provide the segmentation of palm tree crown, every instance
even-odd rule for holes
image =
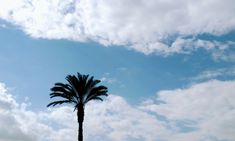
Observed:
[[[91,100],[99,100],[103,101],[104,100],[100,97],[103,96],[108,96],[107,91],[108,93],[107,87],[106,87],[102,85],[98,86],[96,85],[102,81],[98,80],[95,80],[93,76],[89,78],[89,75],[82,75],[79,73],[77,73],[77,76],[73,75],[69,75],[65,78],[69,82],[65,84],[63,83],[55,83],[54,87],[51,88],[52,93],[50,94],[50,98],[59,97],[63,99],[55,101],[54,101],[48,104],[47,107],[52,106],[58,105],[66,103],[73,104],[74,106],[74,110],[77,110],[77,115],[79,126],[78,140],[81,141],[83,140],[82,125],[84,118],[84,112],[85,104]]]

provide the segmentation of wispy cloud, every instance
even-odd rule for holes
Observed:
[[[111,73],[104,73],[102,77],[100,79],[102,82],[110,84],[117,84],[122,85],[120,81],[116,78],[114,76],[113,77]]]
[[[0,28],[5,28],[8,27],[4,24],[0,24]]]
[[[86,107],[86,116],[84,124],[85,139],[89,141],[101,139],[105,141],[119,141],[142,140],[144,141],[161,140],[191,141],[223,140],[233,141],[235,138],[234,134],[235,102],[234,95],[235,81],[221,81],[215,80],[206,82],[200,84],[196,84],[184,89],[180,89],[163,91],[158,92],[156,100],[149,100],[136,107],[129,104],[123,97],[111,95],[103,102],[91,102]],[[0,140],[11,141],[19,140],[20,141],[75,141],[77,132],[76,115],[71,107],[67,106],[44,110],[36,112],[28,109],[28,103],[18,103],[11,94],[7,91],[5,84],[0,83],[0,135]]]
[[[65,1],[59,0],[54,1],[34,0],[9,0],[0,2],[0,18],[12,23],[18,26],[29,35],[36,38],[61,39],[66,39],[80,41],[85,41],[92,40],[100,43],[104,45],[122,45],[134,50],[148,54],[156,53],[160,54],[179,53],[189,52],[194,50],[192,46],[187,46],[186,40],[202,34],[207,34],[216,36],[220,36],[229,33],[235,29],[235,15],[234,0],[228,0],[223,1],[215,0],[212,1],[208,0],[191,1],[185,0],[171,2],[158,0],[153,1],[133,0],[128,1],[124,0],[114,1],[116,0],[69,0]],[[203,42],[203,48],[207,49],[211,48],[210,43],[204,44]],[[220,42],[222,46],[227,43]]]
[[[234,78],[235,76],[235,67],[231,67],[233,68],[221,68],[210,70],[206,70],[197,75],[197,76],[191,78],[189,79],[195,81],[200,80],[198,81],[202,80],[206,80],[215,79],[219,77],[227,77]]]
[[[118,81],[114,78],[109,77],[105,76],[100,79],[103,83],[104,82],[107,83],[112,84]]]

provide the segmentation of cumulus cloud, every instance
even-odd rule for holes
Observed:
[[[184,89],[158,91],[156,99],[150,99],[145,101],[137,107],[131,105],[123,98],[119,96],[111,95],[103,102],[92,101],[86,106],[84,126],[84,138],[88,141],[100,140],[109,141],[134,141],[139,140],[144,141],[163,140],[168,141],[172,140],[181,141],[204,141],[221,140],[233,141],[235,138],[234,134],[235,130],[234,122],[235,116],[235,94],[234,96],[235,81],[224,81],[212,80],[207,82],[196,84]],[[7,90],[4,84],[0,83],[0,141],[63,141],[75,141],[77,136],[77,132],[76,115],[71,107],[65,106],[47,109],[36,112],[28,109],[28,103],[18,103],[15,99]]]
[[[218,0],[200,0],[196,1],[190,0],[170,1],[152,0],[148,1],[140,0],[121,0],[117,1],[113,0],[66,0],[68,1],[56,0],[9,0],[0,2],[0,18],[17,25],[28,34],[33,37],[39,38],[60,39],[66,39],[80,41],[87,41],[91,40],[106,45],[117,45],[126,46],[131,49],[147,54],[156,53],[164,54],[181,53],[192,51],[188,38],[192,38],[198,35],[207,34],[217,36],[229,33],[235,29],[235,4],[233,0],[226,0],[222,1]],[[206,41],[203,47],[207,49],[219,44],[214,41]],[[220,42],[221,46],[229,44],[228,42]],[[197,40],[194,42],[202,42]]]
[[[118,141],[141,140],[148,141],[160,139],[164,139],[167,134],[169,134],[165,126],[153,116],[132,106],[125,101],[122,97],[116,96],[111,96],[107,101],[103,103],[95,104],[91,103],[91,104],[87,109],[87,127],[93,127],[93,132],[90,133],[94,133],[97,135],[98,130],[101,137],[105,135],[106,140]],[[100,117],[96,120],[92,117]],[[89,111],[97,110],[94,112],[89,112]]]
[[[73,141],[77,140],[77,130],[76,115],[73,111],[73,108],[68,106],[63,106],[58,108],[54,108],[37,112],[32,111],[27,109],[27,103],[18,104],[12,95],[8,93],[5,86],[1,82],[0,87],[0,101],[1,105],[0,110],[0,124],[1,122],[0,131],[0,140],[3,141],[56,141]],[[86,106],[86,117],[84,123],[85,140],[92,141],[101,139],[105,141],[116,141],[139,140],[151,141],[160,138],[164,138],[164,136],[167,132],[166,128],[153,116],[129,105],[122,97],[111,95],[105,102],[92,102]]]
[[[13,110],[14,112],[15,107],[19,106],[18,105],[12,95],[8,95],[4,84],[0,83],[0,126],[1,124],[0,131],[0,140],[3,141],[3,140],[10,141],[17,140],[21,141],[25,140],[26,141],[30,140],[30,136],[27,136],[21,129],[19,125],[19,124],[14,117]]]
[[[151,100],[146,101],[141,107],[141,108],[154,113],[160,115],[164,116],[165,120],[178,131],[182,131],[182,129],[188,129],[188,133],[184,133],[174,134],[175,136],[174,140],[191,140],[195,141],[204,140],[228,140],[233,141],[235,138],[234,131],[235,133],[235,92],[234,94],[235,82],[233,81],[224,81],[212,80],[204,83],[197,84],[185,89],[181,89],[162,91],[159,92],[155,101]]]

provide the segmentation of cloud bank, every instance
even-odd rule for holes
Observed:
[[[180,134],[175,134],[175,139],[180,141],[185,140],[191,140],[195,141],[204,140],[234,140],[235,138],[234,131],[235,133],[235,95],[234,91],[235,81],[224,81],[212,80],[201,84],[197,84],[185,89],[181,89],[162,91],[159,92],[155,102],[152,100],[146,101],[141,108],[146,110],[165,117],[166,121],[173,125],[174,129]],[[188,133],[181,133],[185,131]]]
[[[92,102],[87,105],[86,110],[86,117],[84,123],[84,130],[85,140],[90,141],[98,140],[111,141],[134,141],[138,140],[145,141],[161,140],[168,141],[172,140],[181,141],[212,141],[216,140],[221,141],[231,141],[235,140],[234,131],[235,133],[235,95],[234,91],[235,85],[235,81],[224,81],[212,80],[207,82],[196,84],[184,89],[166,90],[158,92],[155,98],[147,100],[135,107],[131,105],[123,98],[119,96],[111,95],[108,99],[103,102]],[[0,82],[0,141],[59,141],[75,141],[77,136],[77,132],[76,115],[72,112],[73,108],[66,106],[51,109],[47,109],[36,112],[28,109],[29,104],[25,103],[18,103],[12,95],[8,91],[4,84]]]
[[[148,1],[140,0],[121,0],[117,1],[113,0],[69,0],[65,1],[61,0],[9,0],[0,2],[0,18],[16,25],[29,35],[36,38],[59,39],[65,39],[83,42],[88,41],[94,41],[107,46],[114,45],[124,46],[131,49],[147,54],[161,54],[168,55],[174,53],[186,53],[191,52],[202,46],[207,50],[218,50],[220,52],[229,47],[234,46],[234,42],[228,41],[223,42],[215,40],[206,40],[195,38],[199,35],[206,34],[216,36],[220,36],[235,30],[235,4],[233,0],[226,0],[222,1],[218,0],[200,0],[196,1],[190,0],[171,1],[153,0]]]

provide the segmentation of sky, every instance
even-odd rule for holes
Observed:
[[[65,78],[68,74],[74,74],[78,72],[91,75],[101,80],[101,84],[108,87],[109,95],[103,102],[92,101],[85,106],[84,140],[89,141],[186,141],[235,141],[235,7],[235,0],[229,0],[181,0],[177,1],[169,0],[128,0],[69,0],[65,1],[59,0],[9,0],[0,2],[0,141],[76,141],[77,135],[77,129],[76,116],[71,105],[64,105],[52,108],[45,107],[51,100],[49,96],[51,87],[57,82],[66,83]]]

